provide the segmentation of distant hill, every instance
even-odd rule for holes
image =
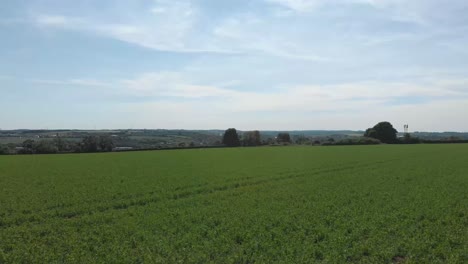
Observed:
[[[468,132],[414,132],[410,134],[414,137],[417,137],[421,139],[436,140],[451,138],[456,138],[461,139],[468,140]]]
[[[72,130],[74,129],[38,130],[19,129],[17,130],[0,130],[0,149],[4,152],[13,153],[23,148],[23,143],[28,140],[33,140],[34,145],[41,141],[43,144],[57,146],[58,142],[64,147],[65,151],[74,151],[82,149],[80,145],[87,136],[96,136],[100,138],[111,138],[112,146],[120,150],[143,149],[167,149],[191,147],[215,147],[222,146],[222,138],[225,130],[216,129],[204,130],[164,129],[125,129],[103,130]],[[276,136],[280,133],[286,132],[290,134],[291,141],[296,144],[330,144],[330,142],[351,142],[360,141],[365,131],[343,130],[293,130],[289,131],[279,130],[264,130],[260,132],[260,139],[263,145],[269,145],[277,143]],[[413,138],[419,138],[423,142],[427,143],[448,142],[459,142],[464,140],[468,140],[468,133],[452,132],[415,132],[411,134]],[[238,131],[240,138],[245,131]],[[405,133],[399,133],[398,137],[403,137]]]

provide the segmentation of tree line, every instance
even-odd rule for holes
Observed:
[[[77,142],[73,141],[65,140],[58,136],[51,140],[41,139],[43,140],[37,140],[29,139],[24,141],[21,146],[16,149],[18,149],[17,154],[42,154],[65,153],[75,153],[98,152],[107,152],[112,151],[115,145],[111,137],[107,135],[102,135],[98,136],[92,135],[88,135],[81,140]],[[0,154],[6,154],[9,150],[4,147],[0,149]]]
[[[224,146],[228,147],[273,145],[274,146],[294,144],[301,145],[321,145],[325,146],[336,145],[368,145],[385,143],[386,144],[406,144],[429,143],[468,143],[468,140],[463,140],[456,138],[450,138],[442,140],[423,140],[406,133],[401,138],[397,138],[398,132],[389,121],[380,122],[365,131],[362,137],[350,137],[339,140],[333,138],[329,138],[325,140],[315,140],[302,136],[296,136],[293,138],[288,132],[280,132],[274,137],[262,138],[260,131],[256,130],[251,131],[239,132],[234,128],[227,129],[222,136],[222,141],[214,145],[207,145],[203,147],[211,147]],[[90,135],[86,136],[79,141],[64,140],[58,135],[52,140],[37,140],[29,139],[23,142],[21,147],[17,147],[15,152],[6,146],[0,144],[0,154],[8,154],[12,153],[27,154],[73,153],[100,152],[108,152],[114,150],[115,144],[111,136],[107,135]],[[190,148],[195,147],[193,144],[187,145],[180,143],[177,148]]]
[[[289,133],[279,133],[274,140],[270,138],[266,140],[262,140],[260,133],[258,130],[244,132],[241,137],[235,128],[229,128],[224,132],[222,140],[222,144],[228,147],[249,146],[253,146],[270,145],[275,143],[280,144],[288,144],[292,143],[291,138]]]
[[[464,140],[456,138],[449,138],[441,140],[423,140],[413,136],[409,133],[405,133],[402,138],[398,138],[398,132],[389,121],[383,121],[370,128],[365,131],[362,137],[351,137],[338,140],[331,138],[329,138],[324,142],[318,140],[312,141],[304,136],[300,136],[293,140],[288,132],[279,133],[274,139],[261,140],[261,136],[259,130],[244,132],[240,136],[235,128],[230,128],[225,131],[222,143],[226,146],[230,147],[245,146],[276,145],[275,144],[283,145],[288,144],[305,144],[329,146],[332,145],[370,145],[386,143],[387,144],[407,144],[430,143],[468,143],[468,140]]]

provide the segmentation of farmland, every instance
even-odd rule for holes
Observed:
[[[328,147],[272,147],[217,149],[202,149],[116,153],[0,156],[0,262],[11,263],[179,263],[308,263],[312,262],[335,263],[468,263],[468,144],[442,145],[395,145]]]

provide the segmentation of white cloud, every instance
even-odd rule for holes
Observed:
[[[172,72],[159,72],[155,73],[147,73],[132,79],[121,80],[120,82],[125,87],[127,92],[134,95],[173,97],[182,98],[192,98],[215,97],[227,97],[235,95],[237,93],[231,90],[214,87],[215,86],[193,84],[185,82],[180,74]]]
[[[394,126],[401,130],[404,124],[410,124],[410,131],[467,131],[467,128],[463,121],[462,117],[468,115],[468,108],[465,106],[468,105],[468,99],[464,98],[445,100],[436,100],[414,105],[409,104],[386,107],[380,107],[374,108],[370,111],[365,112],[365,116],[359,117],[363,120],[371,120],[371,125],[383,120],[391,120]]]
[[[398,127],[405,123],[410,123],[413,130],[464,130],[463,126],[454,121],[468,114],[468,79],[425,79],[418,82],[362,82],[322,85],[288,85],[262,92],[256,91],[244,91],[228,88],[230,81],[223,84],[208,84],[197,81],[196,77],[182,72],[150,72],[133,77],[109,82],[101,80],[82,78],[74,78],[66,80],[30,80],[36,83],[52,85],[67,85],[80,87],[80,90],[88,88],[94,92],[96,87],[103,87],[99,91],[106,94],[108,98],[121,97],[127,98],[128,102],[119,101],[119,111],[135,114],[131,122],[133,127],[198,128],[220,128],[233,126],[242,129],[364,129],[379,121],[388,120]],[[134,98],[145,98],[134,103]],[[419,98],[424,100],[414,102],[410,101]],[[165,115],[157,115],[163,111]]]
[[[410,124],[410,131],[468,131],[459,115],[468,116],[468,99],[451,100],[431,101],[416,105],[383,106],[376,104],[361,104],[360,110],[344,111],[319,111],[303,112],[279,111],[271,112],[267,115],[256,115],[233,111],[228,107],[233,105],[228,105],[224,108],[213,108],[213,105],[199,102],[180,102],[170,103],[166,102],[129,104],[125,107],[136,113],[133,126],[138,127],[195,129],[223,128],[232,127],[243,130],[261,129],[266,130],[317,129],[344,129],[363,130],[381,121],[390,121],[397,129],[402,130],[403,124]]]
[[[248,12],[234,13],[217,20],[208,22],[210,14],[190,1],[156,1],[145,9],[132,7],[127,11],[127,15],[116,14],[106,10],[93,15],[75,11],[75,15],[37,15],[34,22],[42,28],[52,28],[89,33],[133,44],[155,50],[185,53],[210,53],[272,56],[291,60],[315,62],[324,62],[335,61],[339,58],[356,59],[353,55],[358,53],[357,49],[363,46],[373,46],[393,42],[413,42],[417,34],[428,36],[427,29],[416,32],[376,30],[372,26],[374,22],[365,17],[356,18],[352,16],[352,6],[356,4],[371,6],[381,11],[379,16],[387,16],[389,20],[411,21],[422,25],[443,15],[434,15],[437,11],[432,0],[426,3],[419,0],[412,1],[390,0],[352,0],[348,1],[334,0],[266,0],[269,4],[281,7],[287,7],[286,11],[305,12],[328,6],[331,10],[349,10],[346,16],[339,15],[343,21],[326,21],[331,18],[318,13],[313,16],[323,16],[322,20],[310,21],[303,17],[277,17],[279,11],[275,9],[269,13],[264,14],[254,10]],[[319,29],[329,24],[329,31]],[[441,8],[445,14],[452,13],[445,8]],[[305,23],[311,24],[307,28],[303,28]],[[284,25],[290,23],[289,27]]]
[[[215,98],[216,100],[204,102],[214,109],[238,113],[266,111],[278,112],[282,111],[293,112],[336,111],[358,111],[384,105],[393,105],[403,99],[402,104],[420,104],[417,100],[432,101],[460,98],[468,98],[468,89],[457,89],[461,85],[468,85],[468,80],[433,80],[424,84],[410,83],[364,82],[327,85],[311,85],[289,86],[265,92],[251,91],[242,91],[224,88],[217,85],[209,85],[197,83],[197,81],[181,73],[169,72],[145,73],[133,79],[127,79],[120,82],[123,86],[126,94],[137,96],[170,97],[165,99],[170,101],[174,99],[188,98]],[[457,87],[453,87],[455,83]]]
[[[99,17],[82,16],[40,15],[35,17],[34,23],[43,28],[47,27],[65,30],[70,30],[94,34],[119,40],[155,50],[188,53],[250,54],[255,55],[267,55],[296,60],[317,61],[325,61],[330,58],[318,55],[304,45],[294,42],[274,29],[269,33],[264,30],[271,28],[268,21],[263,21],[256,15],[243,14],[230,16],[213,24],[205,24],[206,14],[202,14],[199,8],[186,1],[176,2],[168,2],[164,1],[146,11],[137,10],[142,14],[128,18],[119,18],[122,23],[115,23],[112,15],[103,14]]]
[[[70,17],[59,15],[42,14],[34,18],[34,23],[40,27],[43,28],[69,29],[72,30],[79,30],[89,25],[83,18],[75,17]]]
[[[197,29],[194,28],[200,18],[198,10],[188,1],[156,1],[156,6],[147,10],[128,10],[128,12],[136,12],[132,16],[124,17],[120,17],[121,23],[115,23],[115,14],[103,12],[96,16],[90,16],[87,14],[78,14],[75,16],[51,15],[39,15],[34,18],[34,23],[42,28],[46,27],[90,33],[105,37],[111,38],[152,49],[164,51],[188,53],[234,53],[233,51],[227,50],[223,47],[210,44],[208,40],[203,40],[203,36],[197,37]]]
[[[37,23],[41,24],[39,25],[50,26],[59,26],[63,27],[68,25],[70,21],[69,20],[69,19],[63,16],[44,15],[40,15],[42,16],[37,17]]]
[[[305,12],[310,11],[319,6],[325,3],[327,1],[321,0],[265,0],[268,2],[276,4],[281,5],[295,11],[300,12]]]
[[[44,87],[48,85],[57,89],[68,86],[77,90],[95,90],[98,86],[103,101],[146,102],[145,107],[168,111],[181,118],[188,115],[193,118],[210,113],[212,124],[223,121],[212,113],[218,113],[222,116],[234,115],[242,123],[242,119],[259,122],[264,128],[278,124],[291,128],[298,127],[311,115],[327,116],[320,121],[324,124],[341,124],[350,117],[368,123],[373,120],[402,117],[405,110],[426,118],[424,111],[447,119],[448,114],[438,115],[430,111],[443,111],[443,107],[465,113],[461,106],[467,96],[468,81],[457,77],[465,75],[467,19],[460,15],[468,3],[460,0],[449,0],[446,5],[437,0],[263,0],[244,6],[239,5],[231,10],[208,1],[116,1],[99,3],[100,10],[92,0],[82,4],[33,5],[28,9],[35,25],[48,36],[40,44],[64,45],[65,40],[55,43],[51,33],[59,34],[62,30],[121,41],[149,49],[182,53],[221,53],[237,56],[215,56],[203,54],[164,54],[141,51],[120,56],[116,52],[126,51],[127,45],[103,51],[103,56],[115,56],[107,70],[106,60],[96,61],[98,65],[84,65],[88,60],[74,60],[74,67],[66,68],[69,62],[61,57],[44,66],[47,73],[54,72],[57,65],[65,67],[56,73],[71,76],[76,68],[90,78],[65,78],[61,80],[29,80]],[[21,58],[42,58],[35,45],[22,43],[23,53],[13,54],[22,62]],[[154,63],[140,62],[136,55],[146,54],[155,59]],[[104,72],[106,76],[122,75],[111,80],[100,80],[99,74]],[[443,69],[446,73],[434,73],[429,69]],[[92,48],[95,43],[91,41],[82,48]],[[286,120],[276,120],[276,116],[285,116]],[[29,39],[41,39],[35,33]],[[91,66],[99,67],[103,69],[95,72]],[[83,49],[76,49],[81,54],[88,54]],[[457,109],[448,107],[452,101]]]
[[[464,11],[468,6],[468,2],[463,0],[448,0],[442,2],[438,0],[410,0],[412,1],[404,0],[355,0],[374,6],[375,8],[387,10],[395,20],[411,22],[416,23],[421,25],[437,27],[442,26],[442,27],[447,26],[451,27],[464,20]]]
[[[39,26],[87,32],[96,34],[143,46],[149,48],[164,50],[173,50],[177,51],[184,48],[179,43],[183,43],[181,38],[189,28],[191,23],[190,18],[190,12],[181,10],[182,6],[178,5],[174,5],[172,9],[168,10],[161,8],[160,13],[149,16],[153,12],[148,12],[148,14],[142,14],[139,19],[126,20],[122,23],[116,23],[103,12],[101,17],[90,17],[83,14],[76,16],[48,15],[40,15],[36,17],[34,22]],[[180,16],[178,21],[174,18],[176,13]]]
[[[333,59],[329,57],[318,55],[303,41],[298,41],[296,36],[291,35],[279,32],[271,26],[272,21],[268,21],[262,20],[255,16],[250,14],[242,14],[237,16],[228,18],[222,21],[213,29],[214,37],[220,42],[234,50],[236,49],[244,53],[249,53],[273,56],[281,58],[318,62],[329,61]]]
[[[457,15],[464,16],[463,10],[468,7],[468,2],[464,0],[449,0],[442,3],[438,0],[351,0],[263,0],[269,3],[281,6],[299,13],[304,13],[316,10],[325,6],[330,6],[334,8],[353,5],[355,4],[371,6],[379,10],[384,10],[386,14],[392,19],[398,21],[415,23],[421,25],[428,25],[437,26],[440,24],[450,23],[450,21],[459,21],[460,19],[453,16],[454,13],[461,12]]]
[[[78,78],[78,79],[61,80],[39,79],[25,79],[28,81],[38,84],[55,85],[74,86],[79,85],[77,86],[98,87],[107,87],[111,86],[111,83],[106,82],[93,79]]]

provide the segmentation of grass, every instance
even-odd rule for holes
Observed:
[[[468,145],[443,145],[316,147],[298,147],[210,149],[94,154],[13,156],[0,156],[0,263],[239,263],[345,263],[468,263]]]

